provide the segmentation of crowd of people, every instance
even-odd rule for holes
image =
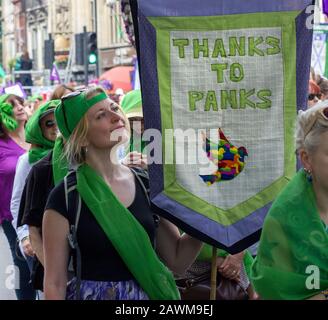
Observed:
[[[113,101],[101,87],[91,87],[81,91],[65,85],[59,85],[46,103],[37,97],[27,103],[21,98],[11,94],[0,95],[0,223],[7,238],[15,266],[19,269],[19,286],[16,290],[17,300],[47,299],[118,300],[181,299],[177,284],[182,280],[194,278],[211,267],[211,247],[185,233],[160,215],[160,210],[149,201],[149,182],[144,144],[130,137],[140,137],[144,131],[141,92],[137,90],[129,92],[119,101]],[[240,284],[247,294],[247,299],[327,299],[328,279],[327,252],[328,234],[328,104],[325,100],[328,95],[328,80],[312,74],[309,84],[308,110],[300,112],[297,119],[296,138],[297,153],[303,166],[277,198],[267,216],[255,260],[247,250],[234,255],[218,249],[217,266],[218,275]],[[320,271],[320,288],[306,288],[306,267],[316,265]]]

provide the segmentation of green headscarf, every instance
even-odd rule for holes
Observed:
[[[312,184],[306,177],[303,168],[294,177],[274,202],[265,220],[257,255],[251,269],[251,280],[256,290],[263,299],[278,299],[297,300],[306,299],[319,293],[328,288],[328,234],[318,212]],[[320,272],[320,289],[307,288],[307,284],[312,282],[308,267],[315,266]]]
[[[135,90],[128,92],[124,97],[121,103],[122,108],[128,119],[129,118],[139,117],[141,118],[143,117],[142,104],[142,100],[141,91],[139,90]],[[131,134],[129,149],[128,148],[127,152],[131,152],[136,151],[142,153],[143,153],[146,146],[148,142],[142,140],[142,137],[139,137],[134,133]],[[136,138],[138,139],[133,139]]]
[[[152,246],[148,235],[144,229],[127,208],[124,207],[101,177],[90,167],[86,163],[78,168],[77,175],[77,188],[83,200],[93,214],[107,236],[133,275],[150,299],[159,300],[176,300],[180,298],[172,273],[164,266],[157,256]]]
[[[28,121],[26,125],[25,130],[26,142],[33,144],[35,147],[30,149],[28,156],[30,165],[34,163],[46,156],[50,150],[54,147],[54,141],[49,140],[44,137],[40,126],[40,122],[41,118],[51,111],[54,112],[55,107],[56,107],[60,104],[60,100],[53,100],[44,104],[37,110],[34,113]]]
[[[144,229],[127,208],[124,207],[101,177],[90,167],[86,164],[79,166],[77,173],[77,189],[83,200],[127,266],[130,271],[143,289],[148,295],[150,299],[179,299],[179,293],[176,287],[172,273],[161,263],[152,246],[148,235]],[[66,139],[70,136],[72,132],[86,112],[95,104],[107,98],[106,94],[100,93],[87,101],[85,93],[77,93],[73,97],[65,99],[56,109],[55,114],[58,126],[61,132]]]
[[[5,94],[0,96],[0,122],[10,131],[15,131],[19,125],[14,117],[13,106],[9,103],[6,102],[10,95],[11,94]]]
[[[40,95],[36,94],[34,95],[29,97],[27,100],[29,102],[43,101],[43,97]]]
[[[128,118],[135,117],[141,117],[143,116],[142,109],[142,102],[141,91],[139,90],[135,90],[128,92],[123,98],[121,104],[121,106],[124,112]]]

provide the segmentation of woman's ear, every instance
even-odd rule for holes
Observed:
[[[87,147],[89,144],[87,138],[84,138],[81,144],[81,147]]]
[[[312,171],[312,164],[311,159],[308,153],[305,149],[300,149],[299,152],[299,156],[301,161],[304,168],[305,169],[310,172]]]

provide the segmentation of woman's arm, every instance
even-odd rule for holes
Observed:
[[[45,299],[48,300],[65,300],[67,281],[67,271],[69,255],[69,247],[67,237],[69,233],[69,224],[66,218],[65,218],[56,211],[52,210],[46,210],[43,219],[43,248],[45,267],[44,287]]]
[[[42,239],[40,230],[41,229],[34,226],[29,226],[30,242],[35,253],[38,259],[44,267],[44,263],[43,246]]]
[[[28,161],[27,154],[23,154],[18,160],[16,167],[16,171],[14,181],[10,206],[10,210],[13,217],[12,224],[17,232],[17,222],[20,204],[23,191],[25,185],[26,179],[31,169],[31,167]],[[21,229],[18,235],[20,242],[24,238],[29,235],[27,226],[26,228]]]
[[[183,274],[188,268],[195,260],[199,253],[204,243],[186,234],[180,235],[179,229],[169,221],[161,217],[159,225],[157,232],[157,250],[160,257],[170,270],[177,274]]]
[[[308,300],[326,300],[325,295],[323,293],[319,293],[321,294],[318,294],[307,299]]]

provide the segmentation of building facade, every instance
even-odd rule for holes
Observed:
[[[3,65],[5,69],[9,70],[9,66],[10,60],[16,57],[15,33],[14,20],[14,6],[10,0],[2,0],[2,32],[3,54]]]
[[[4,67],[8,69],[11,61],[17,56],[26,50],[28,51],[33,62],[33,70],[41,70],[44,66],[44,42],[51,37],[55,40],[55,52],[64,53],[70,52],[74,45],[75,33],[83,33],[83,27],[86,26],[87,31],[97,32],[97,38],[99,53],[99,71],[101,72],[117,64],[127,64],[132,61],[132,57],[135,53],[125,33],[124,27],[121,16],[120,0],[2,0],[0,4],[2,11],[1,28],[2,26],[2,58]]]

